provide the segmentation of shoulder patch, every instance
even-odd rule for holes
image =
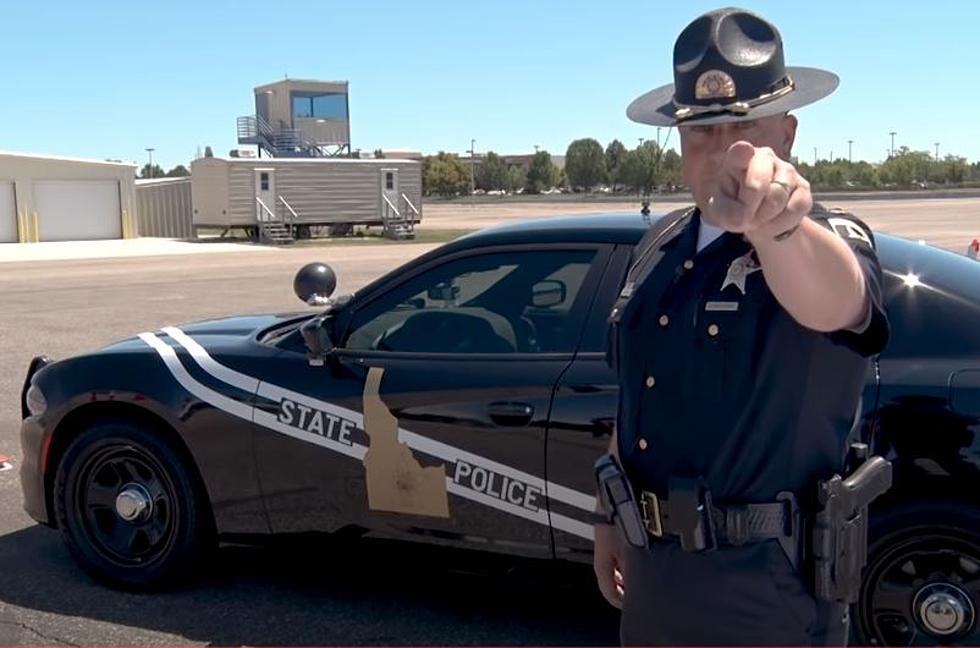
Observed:
[[[857,239],[863,241],[870,246],[874,246],[869,236],[857,223],[852,220],[847,218],[834,217],[826,219],[833,231],[839,236],[843,238]]]

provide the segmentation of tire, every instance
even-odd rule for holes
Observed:
[[[872,526],[869,533],[869,550],[860,597],[854,611],[856,642],[861,645],[977,645],[980,639],[980,508],[963,502],[922,502],[904,504],[872,516]],[[952,615],[950,606],[943,602],[943,622],[961,618],[958,631],[948,634],[931,629],[923,613],[935,596],[952,597],[956,612]]]
[[[148,426],[128,421],[108,421],[92,425],[70,443],[58,467],[55,482],[55,510],[57,522],[72,556],[89,575],[102,582],[121,589],[148,590],[165,588],[188,580],[197,565],[216,545],[210,506],[187,461],[168,441]]]

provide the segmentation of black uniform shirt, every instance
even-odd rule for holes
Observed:
[[[871,300],[871,312],[860,332],[842,331],[826,334],[800,326],[779,304],[767,286],[751,246],[741,235],[725,233],[698,253],[699,213],[663,245],[664,257],[635,291],[623,312],[616,340],[621,401],[617,429],[620,457],[635,486],[665,496],[669,476],[703,477],[716,502],[772,502],[779,491],[806,492],[815,482],[840,470],[872,355],[879,353],[887,342],[888,326],[882,305],[881,274],[870,230],[850,215],[816,209],[810,218],[838,233],[857,254]]]

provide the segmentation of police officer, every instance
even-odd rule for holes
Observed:
[[[627,110],[632,121],[679,128],[684,176],[696,206],[662,217],[637,249],[630,273],[611,316],[610,355],[620,379],[620,407],[611,452],[618,457],[642,511],[649,545],[631,546],[615,526],[597,520],[594,564],[600,590],[620,610],[623,644],[766,645],[845,644],[847,631],[846,604],[818,599],[800,566],[804,514],[813,504],[815,483],[842,471],[870,361],[888,342],[888,324],[882,304],[881,273],[870,230],[856,218],[815,205],[807,182],[789,161],[798,121],[787,112],[831,94],[838,77],[822,70],[784,66],[781,35],[764,17],[730,7],[699,16],[679,35],[674,48],[674,82],[637,98]]]

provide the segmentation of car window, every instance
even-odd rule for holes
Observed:
[[[517,252],[475,255],[450,261],[422,273],[356,312],[344,348],[360,350],[442,353],[549,353],[574,351],[582,326],[584,295],[581,289],[596,254],[594,250],[528,250]]]

